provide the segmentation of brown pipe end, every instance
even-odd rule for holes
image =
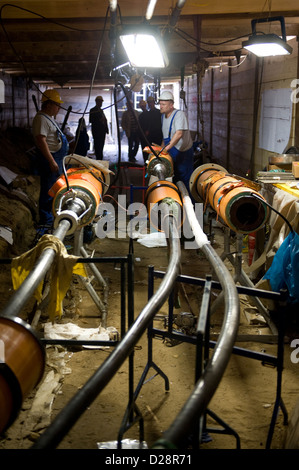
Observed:
[[[2,316],[0,319],[0,345],[1,349],[0,376],[0,432],[4,430],[13,422],[19,411],[23,400],[37,385],[43,376],[45,364],[45,353],[42,345],[29,325],[19,318],[10,318]]]

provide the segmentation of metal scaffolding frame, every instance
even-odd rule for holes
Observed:
[[[157,338],[162,339],[169,338],[181,342],[187,342],[195,345],[196,349],[195,384],[201,376],[208,360],[209,352],[215,348],[216,342],[209,339],[210,311],[210,297],[212,289],[221,290],[221,283],[212,280],[209,276],[205,279],[182,275],[178,275],[177,281],[185,284],[203,286],[204,291],[196,328],[196,335],[187,335],[173,330],[173,292],[168,301],[168,316],[167,323],[169,327],[165,330],[154,328],[152,322],[147,331],[148,343],[148,360],[133,395],[135,402],[144,384],[158,375],[164,380],[165,390],[169,391],[169,381],[167,376],[163,371],[153,360],[153,339]],[[285,321],[283,308],[286,301],[285,291],[280,293],[265,291],[248,287],[237,286],[238,295],[242,294],[274,300],[280,303],[277,348],[277,355],[275,356],[234,346],[232,354],[241,356],[260,361],[264,365],[271,365],[277,369],[276,386],[276,396],[265,448],[270,449],[279,408],[283,411],[284,425],[288,423],[288,414],[281,395],[284,347],[284,341]],[[219,433],[233,435],[236,440],[236,448],[240,448],[240,439],[236,431],[232,428],[207,407],[201,415],[194,406],[194,417],[192,440],[193,448],[199,448],[204,433]],[[154,294],[154,278],[164,278],[165,272],[157,271],[151,266],[149,270],[149,298]],[[206,426],[206,415],[211,416],[222,428],[211,428]],[[183,442],[189,434],[186,434],[187,429],[177,427],[178,436]],[[148,373],[151,368],[155,371],[154,375],[146,380]]]

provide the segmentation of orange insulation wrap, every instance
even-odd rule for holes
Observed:
[[[150,154],[149,162],[148,165],[154,161],[154,160],[158,160],[167,161],[167,162],[173,169],[173,161],[171,156],[167,153],[161,153],[158,159],[154,154]]]
[[[246,186],[244,182],[221,171],[212,171],[204,171],[198,179],[198,191],[205,203],[209,202],[212,207],[227,225],[234,231],[246,234],[259,229],[265,224],[269,216],[269,211],[267,205],[256,199],[252,194],[257,194],[262,200],[263,198],[258,192],[251,188]]]
[[[86,180],[80,179],[69,180],[69,185],[70,189],[81,189],[90,195],[90,196],[94,202],[95,205],[98,206],[100,202],[101,198],[101,192],[102,186],[100,182],[98,182],[98,187]],[[58,196],[62,193],[66,193],[67,188],[66,187],[62,188],[58,193],[57,192],[54,198],[54,204],[55,206],[55,201],[57,196]]]
[[[171,177],[173,174],[173,161],[171,156],[167,153],[162,152],[159,156],[159,158],[157,158],[154,154],[150,154],[150,157],[147,164],[148,174],[152,174],[156,165],[160,164],[165,168],[166,172],[164,178]]]
[[[151,184],[148,188],[146,192],[145,199],[148,211],[149,218],[152,220],[153,210],[156,209],[157,211],[157,207],[164,199],[169,198],[173,200],[182,208],[182,203],[177,186],[171,182],[163,180],[159,180]],[[160,227],[156,226],[156,228],[160,231]],[[183,224],[181,220],[179,225]]]
[[[90,192],[98,205],[100,201],[100,197],[103,189],[102,184],[97,178],[103,181],[104,179],[102,174],[99,170],[94,168],[91,173],[90,169],[84,168],[72,168],[67,171],[67,174],[70,188],[75,187],[86,189]],[[67,189],[67,185],[64,176],[61,176],[56,182],[48,193],[53,197],[62,191]]]
[[[1,345],[4,355],[3,361],[5,365],[0,371],[0,430],[5,427],[11,419],[11,414],[16,414],[16,407],[20,405],[25,397],[34,389],[41,379],[44,372],[45,364],[45,355],[43,347],[35,336],[30,330],[30,326],[24,326],[20,323],[4,317],[0,317]]]

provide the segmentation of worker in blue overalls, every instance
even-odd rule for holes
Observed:
[[[53,198],[47,193],[63,172],[63,159],[68,154],[69,146],[67,139],[56,122],[55,118],[60,108],[60,104],[63,103],[58,92],[52,88],[43,92],[41,110],[37,112],[32,124],[32,131],[36,146],[38,150],[36,162],[38,174],[40,175],[39,219],[40,226],[45,227],[51,227],[53,221],[52,204]]]
[[[181,180],[185,185],[187,190],[189,191],[189,182],[193,169],[193,143],[189,129],[187,117],[183,111],[174,108],[174,98],[172,92],[166,90],[161,93],[159,98],[160,108],[160,112],[162,115],[162,122],[163,142],[164,150],[170,154],[173,160],[174,168],[174,183]]]

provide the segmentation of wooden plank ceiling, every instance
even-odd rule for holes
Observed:
[[[112,59],[112,49],[111,32],[118,33],[124,25],[147,23],[156,26],[160,29],[171,64],[165,69],[145,71],[150,76],[159,75],[161,80],[180,78],[183,66],[186,73],[192,73],[204,60],[209,64],[230,59],[236,60],[235,56],[243,52],[242,43],[251,32],[251,20],[269,17],[284,16],[287,36],[298,36],[299,18],[299,0],[229,0],[177,0],[157,0],[151,20],[145,21],[145,15],[150,0],[118,0],[116,11],[116,27],[113,28],[110,4],[109,0],[18,0],[11,4],[0,1],[0,68],[4,73],[26,76],[35,81],[52,86],[87,86],[92,80],[95,85],[114,84],[116,77],[113,67],[127,61],[118,39],[116,41],[116,53]],[[260,30],[281,35],[280,21],[258,24]],[[179,13],[175,18],[174,12]]]

